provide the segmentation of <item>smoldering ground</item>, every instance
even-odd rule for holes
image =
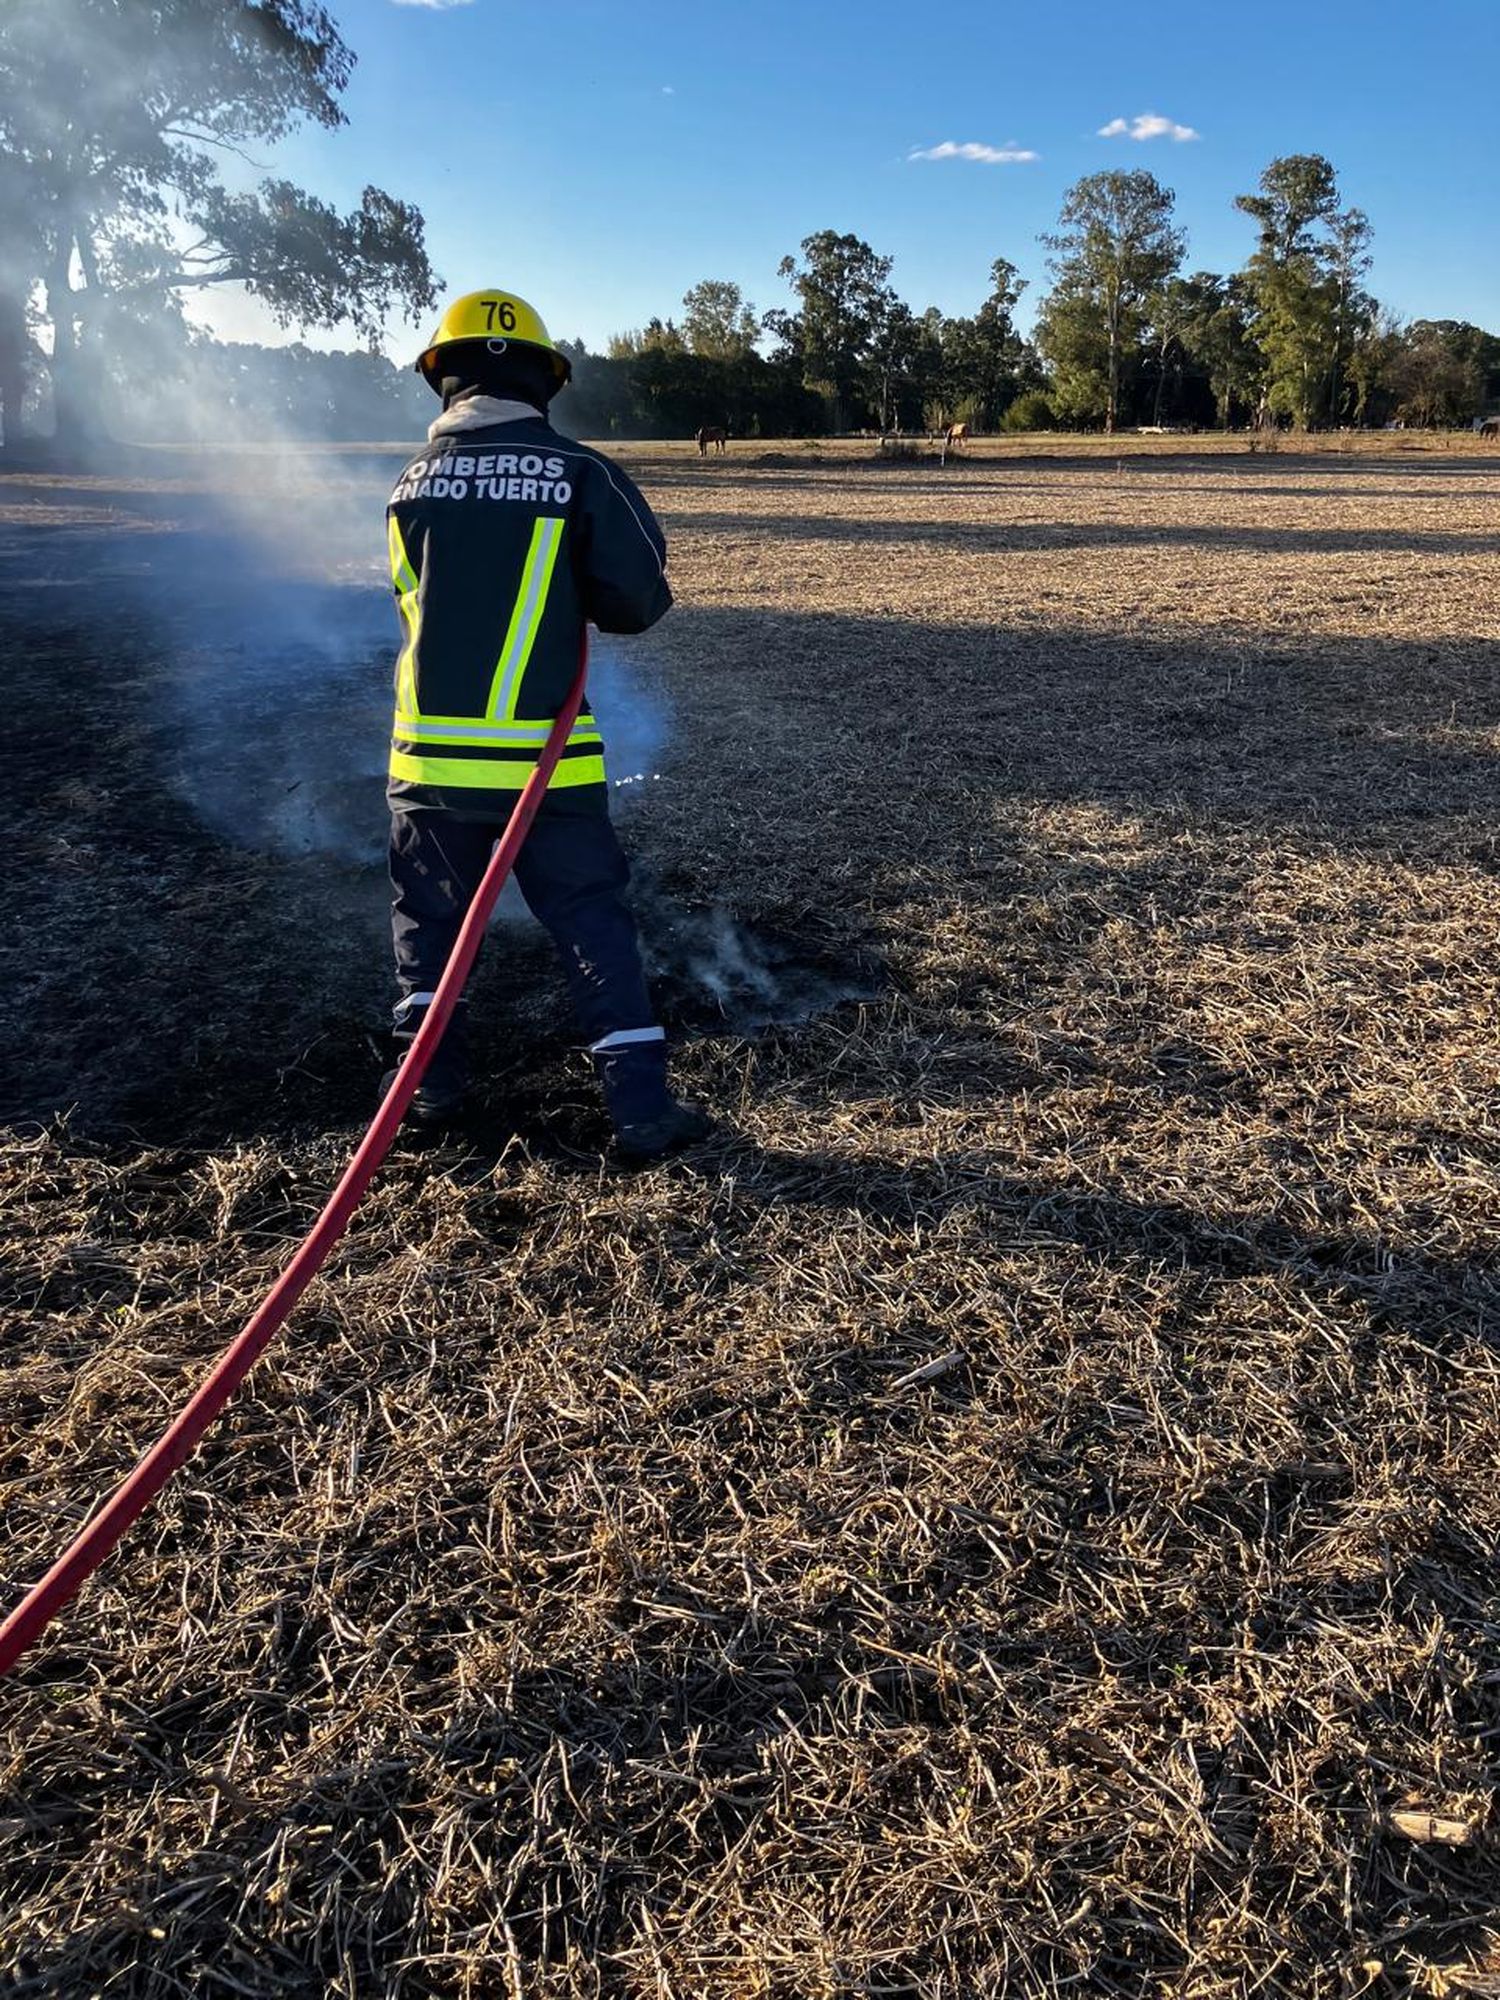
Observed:
[[[65,521],[34,502],[42,539],[24,558],[32,589],[75,618],[87,648],[118,646],[117,684],[93,713],[133,732],[142,789],[158,802],[143,818],[167,817],[171,857],[186,881],[140,899],[129,975],[109,975],[128,1026],[73,1072],[64,1051],[34,1061],[14,1103],[32,1117],[70,1108],[86,1122],[127,1116],[224,1094],[196,1060],[220,1037],[242,1046],[248,1024],[304,1022],[306,1047],[278,1050],[273,1072],[316,1116],[362,1109],[384,1061],[390,996],[384,785],[397,625],[381,544],[383,502],[399,456],[274,446],[164,455],[177,479],[82,483]],[[872,989],[867,967],[835,975],[800,960],[795,940],[757,927],[722,902],[667,891],[648,853],[638,856],[634,899],[666,1020],[678,1033],[713,1028],[751,1033],[776,1020],[800,1021]],[[649,796],[687,780],[673,749],[671,706],[653,671],[651,636],[627,642],[595,638],[589,693],[606,734],[614,809],[626,838]],[[514,1034],[559,1029],[555,970],[514,885],[506,887],[474,995],[488,1022],[494,1078],[512,1075]],[[182,1012],[180,953],[170,984],[154,975],[173,895],[201,908],[213,931],[224,1021],[216,1032],[201,1006]],[[65,989],[64,1009],[93,987],[87,929],[69,934],[70,966],[30,970],[39,990]],[[229,869],[244,926],[212,916],[211,875]],[[66,876],[51,886],[76,911],[88,900]],[[264,931],[257,939],[245,903],[260,896]],[[140,701],[118,702],[119,683],[140,678]],[[233,968],[236,935],[246,956]],[[124,506],[124,533],[110,516]]]

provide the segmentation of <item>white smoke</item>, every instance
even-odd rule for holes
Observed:
[[[188,810],[231,845],[322,868],[330,920],[368,929],[373,947],[387,916],[385,769],[400,630],[385,564],[384,502],[404,456],[398,451],[288,446],[204,455],[206,477],[177,533],[145,539],[149,553],[121,579],[142,592],[166,655],[160,720],[174,788]],[[832,978],[805,965],[779,940],[758,934],[723,907],[691,910],[650,890],[648,864],[638,897],[648,968],[679,1016],[748,1033],[774,1023],[798,1023],[877,990],[868,979]],[[614,811],[625,820],[648,788],[669,777],[670,709],[649,673],[649,641],[594,637],[589,695],[605,737]],[[513,882],[501,899],[496,921],[530,921]]]
[[[702,919],[699,936],[687,957],[687,971],[726,1011],[747,1001],[773,1006],[780,998],[779,982],[755,942],[721,906]]]
[[[799,1025],[849,1002],[874,999],[880,990],[881,978],[873,966],[846,968],[835,975],[808,964],[791,941],[751,927],[722,905],[692,910],[658,894],[646,893],[640,900],[647,968],[657,991],[671,996],[675,1010],[707,1027],[749,1034],[770,1026]]]
[[[287,448],[225,455],[220,470],[235,481],[202,495],[192,522],[164,554],[166,573],[142,577],[170,654],[167,688],[175,789],[196,816],[234,844],[287,856],[321,856],[360,870],[379,865],[385,846],[384,770],[391,721],[393,670],[401,635],[385,565],[383,509],[398,459],[394,454]],[[628,810],[637,786],[659,776],[669,726],[666,700],[616,641],[597,637],[591,656],[589,694],[605,735],[616,806]]]

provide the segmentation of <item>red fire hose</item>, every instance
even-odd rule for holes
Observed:
[[[582,704],[587,672],[586,640],[574,683],[475,894],[427,1014],[378,1111],[322,1213],[262,1303],[174,1421],[0,1627],[0,1676],[9,1671],[116,1545],[174,1473],[186,1462],[211,1424],[288,1317],[343,1232],[366,1189],[384,1159],[464,987],[495,904],[529,829]]]

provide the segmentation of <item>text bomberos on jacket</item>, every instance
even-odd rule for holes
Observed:
[[[410,464],[391,496],[391,505],[428,498],[461,500],[468,498],[566,505],[572,497],[573,485],[563,476],[567,467],[561,457],[532,453],[437,454]]]

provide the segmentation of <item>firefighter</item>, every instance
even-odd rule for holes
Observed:
[[[391,569],[403,630],[389,775],[397,1043],[409,1045],[421,1024],[480,878],[574,679],[586,623],[615,634],[644,632],[670,609],[663,535],[645,500],[616,464],[553,430],[545,412],[572,372],[534,308],[498,287],[455,299],[415,366],[444,404],[424,447],[403,469],[386,511]],[[621,1155],[653,1158],[705,1135],[708,1118],[670,1093],[664,1031],[655,1019],[625,891],[630,870],[610,820],[601,732],[584,706],[514,869],[523,898],[557,944],[576,1016],[592,1053]],[[468,1080],[468,1030],[461,1001],[413,1101],[414,1118],[445,1125],[460,1111]]]

